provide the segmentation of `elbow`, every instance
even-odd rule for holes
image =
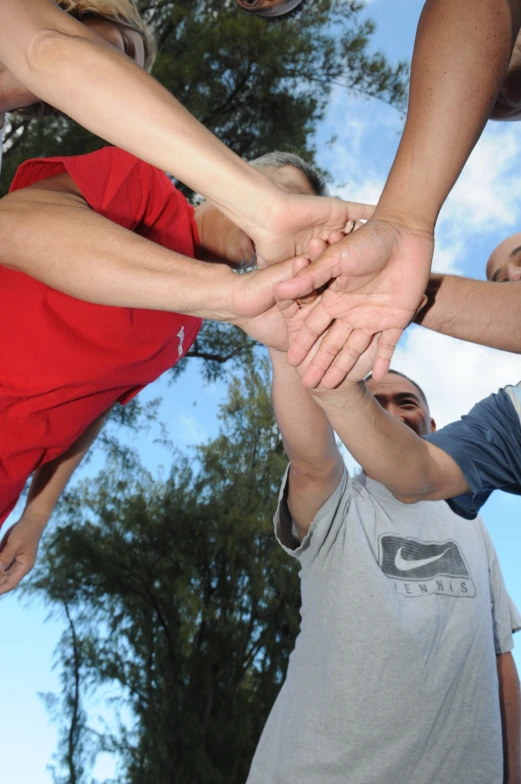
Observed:
[[[62,71],[70,54],[73,54],[72,50],[77,39],[68,33],[55,29],[49,28],[39,30],[31,37],[26,50],[26,62],[30,72],[44,76],[49,76],[58,70]]]

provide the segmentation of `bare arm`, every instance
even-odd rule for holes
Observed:
[[[511,653],[497,655],[497,667],[499,687],[499,696],[502,724],[504,763],[504,784],[519,784],[521,780],[521,749],[520,744],[521,722],[520,700],[521,700],[519,679],[515,662]]]
[[[433,235],[438,213],[482,131],[490,113],[505,75],[514,42],[521,25],[521,0],[426,0],[419,24],[412,63],[408,116],[398,151],[374,216],[360,230],[331,246],[311,268],[281,287],[281,296],[289,298],[301,297],[335,278],[322,300],[322,307],[313,311],[288,352],[288,360],[295,365],[301,364],[316,340],[334,321],[304,380],[310,388],[321,382],[332,388],[340,383],[366,349],[373,335],[382,333],[374,366],[375,378],[382,378],[387,371],[396,343],[420,304],[432,262]]]
[[[481,281],[450,275],[432,274],[427,289],[428,305],[417,315],[416,322],[429,329],[463,340],[515,353],[521,353],[521,286],[518,282],[502,285],[486,281]]]
[[[405,502],[413,502],[421,499],[436,500],[449,498],[468,492],[468,485],[460,469],[452,458],[441,449],[421,438],[396,417],[386,412],[375,399],[363,382],[355,383],[346,381],[336,390],[315,390],[312,394],[326,415],[330,423],[349,451],[370,477],[386,485],[396,497]]]
[[[439,211],[480,135],[494,105],[508,65],[515,40],[521,24],[521,2],[517,0],[426,0],[418,27],[411,71],[409,110],[400,145],[377,210],[416,216],[422,228],[433,228]]]
[[[168,171],[197,191],[216,202],[236,222],[254,222],[256,213],[260,214],[277,189],[264,176],[244,162],[207,130],[162,86],[129,58],[118,52],[92,31],[56,6],[51,0],[1,0],[0,56],[2,65],[36,96],[59,109],[92,132],[163,170]]]
[[[344,463],[336,445],[334,433],[321,409],[303,386],[296,370],[288,365],[284,353],[270,349],[273,371],[273,400],[276,418],[281,431],[285,450],[290,462],[288,505],[300,538],[304,538],[316,514],[338,486],[343,475]]]
[[[85,456],[101,430],[107,418],[109,410],[90,425],[73,445],[64,454],[41,467],[34,473],[25,508],[19,521],[8,530],[0,545],[0,595],[13,589],[34,566],[40,538],[61,495],[73,473]]]
[[[201,262],[171,251],[128,230],[93,211],[68,173],[62,174],[16,192],[0,199],[0,264],[25,273],[70,296],[99,304],[173,311],[211,319],[233,321],[237,315],[254,315],[273,305],[273,285],[291,274],[291,263],[282,263],[268,269],[244,275],[235,275],[226,265]]]

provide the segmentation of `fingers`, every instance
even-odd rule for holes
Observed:
[[[14,589],[19,583],[31,570],[35,562],[33,561],[26,556],[20,556],[14,560],[7,570],[0,572],[0,596]]]
[[[353,329],[343,320],[339,320],[334,322],[328,333],[324,336],[316,353],[309,365],[302,378],[303,383],[307,388],[312,389],[316,388],[330,371],[331,367],[337,358],[340,351],[347,345]]]
[[[330,314],[324,306],[323,301],[319,301],[312,309],[289,347],[287,354],[287,360],[290,365],[297,366],[301,364],[313,346],[331,324],[332,319]]]
[[[373,368],[373,376],[376,381],[380,381],[388,373],[395,348],[402,334],[403,330],[399,329],[387,329],[379,336],[376,356]]]
[[[365,330],[357,329],[352,331],[346,343],[341,349],[333,363],[322,379],[322,386],[329,389],[333,389],[343,382],[347,375],[351,373],[356,367],[357,371],[357,376],[356,380],[361,380],[371,369],[372,365],[377,349],[377,342],[373,333]],[[362,366],[360,363],[363,355],[365,360],[363,364],[362,374],[359,378],[359,373]],[[372,343],[374,343],[373,351],[367,352]]]
[[[353,202],[346,202],[349,219],[356,221],[363,220],[365,221],[371,218],[375,210],[375,205]]]

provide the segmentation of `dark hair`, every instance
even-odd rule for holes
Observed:
[[[272,22],[285,21],[300,14],[304,5],[308,0],[285,0],[285,2],[275,8],[262,9],[258,10],[254,8],[246,8],[243,3],[239,6],[248,13],[254,14],[264,19],[268,22]]]
[[[429,410],[429,405],[425,394],[423,390],[419,385],[419,384],[403,373],[394,369],[390,369],[387,373],[397,375],[405,379],[415,386],[419,393],[421,398]],[[372,379],[372,372],[363,380],[366,382]]]
[[[250,162],[250,164],[259,169],[274,168],[282,168],[287,166],[291,166],[300,170],[306,177],[314,193],[319,196],[328,196],[328,190],[325,180],[318,170],[313,167],[302,158],[295,154],[276,151],[264,155]]]

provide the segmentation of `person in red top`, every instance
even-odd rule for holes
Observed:
[[[4,231],[0,258],[1,330],[5,338],[0,344],[0,525],[13,509],[29,476],[34,473],[27,506],[20,521],[7,533],[0,547],[0,594],[12,589],[33,565],[41,533],[70,475],[98,433],[109,411],[117,403],[126,404],[136,393],[182,359],[196,338],[204,316],[231,320],[262,339],[274,313],[273,284],[293,273],[291,261],[245,275],[234,275],[228,266],[207,263],[221,260],[232,266],[254,262],[253,242],[209,201],[193,209],[164,173],[117,148],[106,148],[85,156],[28,161],[19,168],[6,202],[13,222],[11,233]],[[112,278],[114,292],[124,288],[123,300],[109,305],[83,301],[49,286],[32,276],[38,265],[52,275],[52,267],[71,268],[67,278],[73,280],[77,267],[103,287],[103,273]],[[297,156],[274,154],[259,165],[284,190],[303,194],[324,193],[319,176]],[[135,308],[128,305],[128,284],[132,264],[137,268]],[[183,262],[184,291],[179,291],[168,265],[176,269]],[[25,235],[18,231],[17,210],[28,222]],[[126,266],[120,280],[114,257],[124,257]],[[47,241],[51,223],[62,236]],[[190,288],[186,286],[186,264],[192,272]],[[139,267],[148,264],[145,278],[139,278]],[[150,274],[154,267],[161,273],[157,281]],[[219,305],[225,300],[229,305],[219,314]],[[99,221],[93,232],[90,221],[93,217]],[[90,256],[90,269],[84,262]]]

